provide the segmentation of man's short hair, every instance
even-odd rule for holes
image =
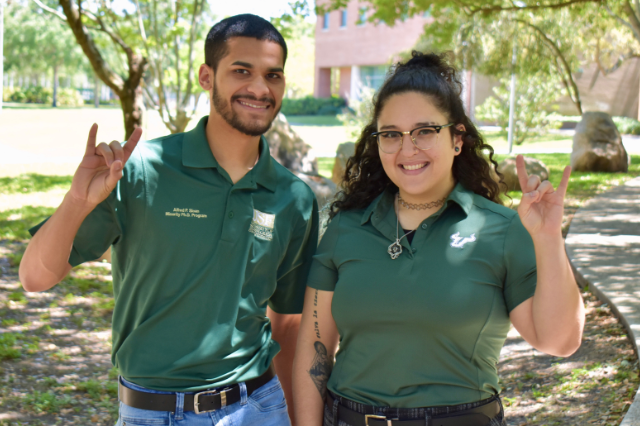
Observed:
[[[287,57],[287,48],[285,40],[277,29],[268,21],[258,16],[251,14],[240,14],[224,19],[213,26],[208,33],[205,43],[205,63],[215,71],[221,59],[228,54],[227,40],[236,37],[248,37],[263,41],[271,41],[279,44],[283,50],[283,67]]]

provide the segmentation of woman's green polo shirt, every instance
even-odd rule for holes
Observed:
[[[265,140],[261,140],[260,157],[257,165],[235,184],[218,164],[209,147],[205,131],[207,120],[205,116],[192,131],[140,143],[125,166],[123,176],[113,193],[85,219],[75,239],[69,262],[73,266],[97,258],[111,246],[115,307],[113,314],[112,361],[126,379],[147,388],[170,391],[193,391],[245,381],[262,375],[280,348],[271,338],[271,324],[265,316],[267,304],[277,313],[301,314],[308,273],[318,240],[318,210],[315,196],[308,186],[272,158]]]
[[[393,261],[386,250],[396,238],[396,213],[393,205],[394,194],[385,191],[366,209],[341,212],[330,222],[315,256],[309,276],[308,287],[334,292],[331,310],[340,335],[340,346],[327,388],[339,395],[364,404],[405,408],[459,404],[482,400],[500,392],[496,365],[510,325],[508,313],[535,293],[537,275],[533,243],[515,211],[491,202],[465,189],[458,183],[441,210],[428,218],[418,227],[411,245],[402,240],[403,253]]]

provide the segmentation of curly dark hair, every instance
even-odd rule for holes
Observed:
[[[464,125],[465,131],[450,126],[453,135],[461,135],[463,143],[460,154],[454,158],[452,169],[454,179],[466,188],[483,197],[498,204],[503,204],[500,198],[501,189],[504,188],[503,177],[497,170],[497,162],[493,159],[494,151],[485,141],[466,114],[460,95],[462,87],[456,68],[450,64],[450,53],[435,54],[413,51],[411,59],[404,63],[398,63],[390,71],[384,83],[373,99],[373,113],[370,121],[364,128],[356,144],[355,154],[348,159],[341,189],[335,201],[331,205],[329,214],[332,219],[339,211],[365,208],[380,194],[389,188],[397,191],[397,186],[387,177],[381,162],[377,142],[371,134],[377,131],[377,120],[387,100],[393,95],[411,92],[417,92],[427,95],[441,113],[451,122]],[[488,159],[484,156],[483,151],[488,151]],[[492,177],[497,175],[499,183]]]

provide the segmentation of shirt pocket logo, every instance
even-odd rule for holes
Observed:
[[[476,238],[475,233],[472,234],[468,237],[461,237],[459,232],[456,233],[450,236],[451,241],[451,247],[456,248],[463,249],[465,244],[476,241]]]
[[[252,221],[249,228],[249,232],[253,233],[256,237],[263,240],[270,241],[273,239],[273,231],[275,223],[275,214],[270,214],[264,213],[254,209]]]

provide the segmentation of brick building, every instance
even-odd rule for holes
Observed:
[[[417,16],[398,23],[393,28],[383,23],[377,25],[367,21],[366,9],[356,0],[351,0],[345,9],[337,10],[318,16],[315,32],[315,79],[314,96],[319,97],[328,97],[335,94],[346,99],[357,99],[360,84],[376,89],[381,85],[391,60],[395,59],[400,52],[410,50],[423,32],[424,25],[431,20],[428,16]],[[318,0],[319,5],[324,3]]]

